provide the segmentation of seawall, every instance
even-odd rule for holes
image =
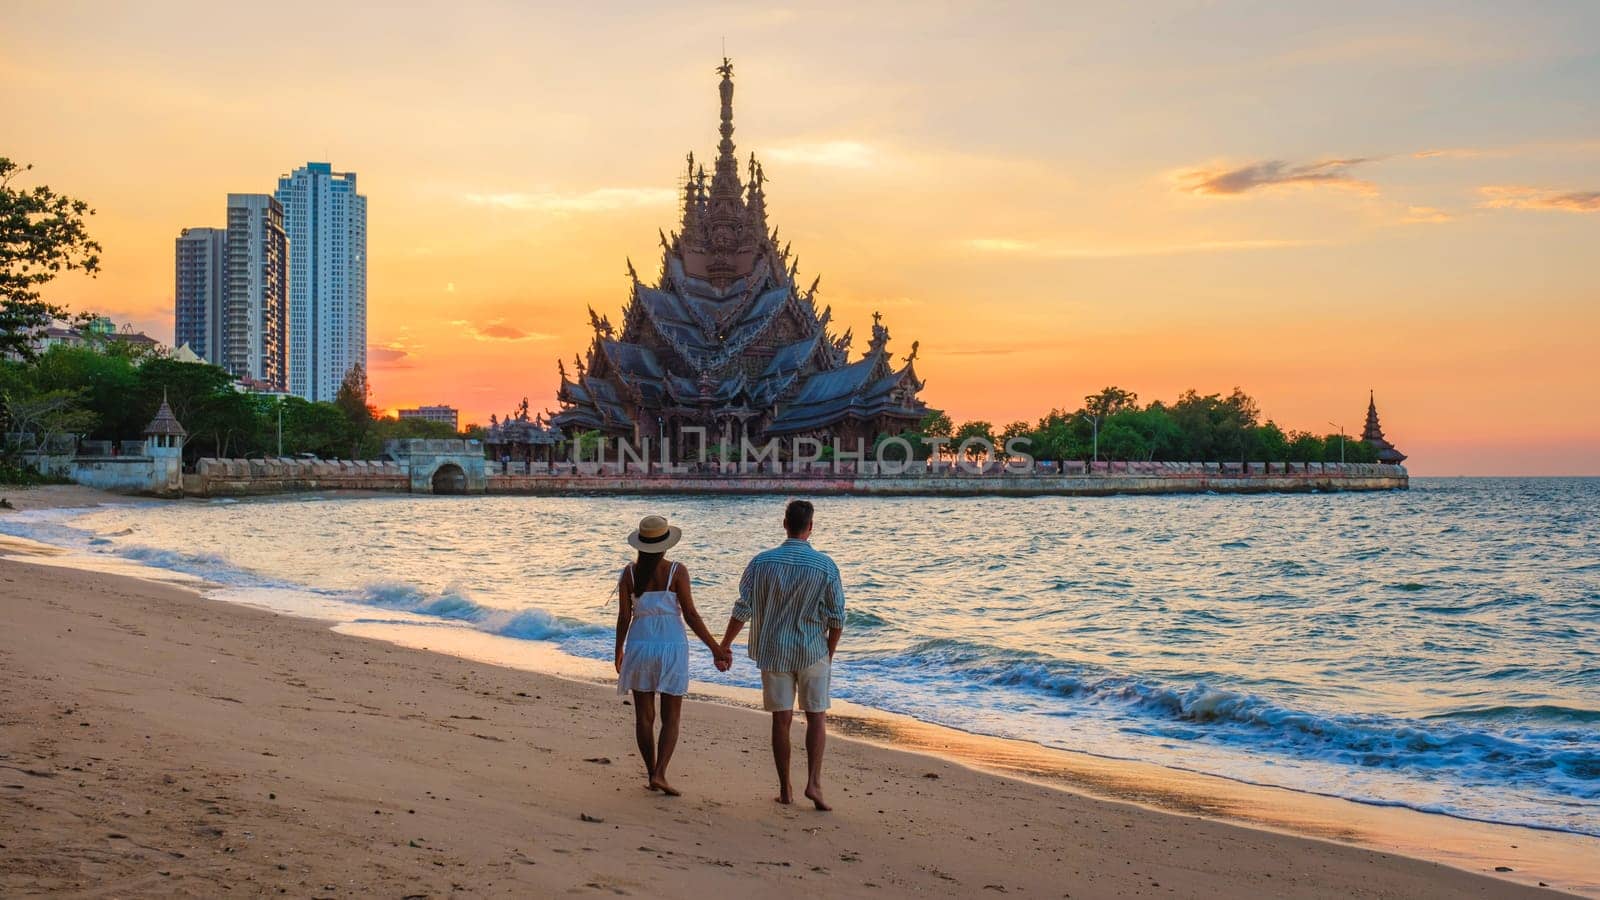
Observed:
[[[589,494],[769,494],[978,497],[983,496],[1102,496],[1123,494],[1288,493],[1403,490],[1409,487],[1406,476],[1374,475],[1271,476],[1261,475],[1169,476],[1139,475],[1013,476],[941,477],[937,476],[777,477],[736,476],[702,477],[576,475],[572,476],[490,476],[487,493],[536,495]]]
[[[1405,490],[1410,480],[1404,467],[1370,464],[1334,464],[1100,463],[1091,467],[1079,463],[1064,473],[1042,470],[969,472],[950,465],[920,466],[917,471],[891,474],[831,470],[818,465],[813,471],[780,475],[746,471],[662,474],[633,467],[560,464],[536,468],[485,462],[448,492],[540,496],[587,494],[781,494],[884,496],[1098,496],[1119,494],[1288,493]],[[232,460],[203,459],[183,480],[183,493],[193,497],[232,497],[308,491],[355,490],[412,493],[447,492],[432,475],[441,467],[436,459],[406,461]]]

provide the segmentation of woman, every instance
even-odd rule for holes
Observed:
[[[689,573],[682,565],[666,560],[665,553],[681,539],[681,530],[660,516],[646,516],[627,541],[639,554],[636,562],[625,567],[619,578],[619,614],[617,619],[615,660],[619,695],[632,691],[638,747],[647,769],[649,789],[675,797],[681,794],[668,783],[666,773],[678,736],[682,699],[688,688],[688,650],[685,621],[720,663],[725,655],[731,664],[731,652],[724,651],[709,632],[692,602]],[[661,727],[658,739],[655,733],[656,695],[661,694]]]

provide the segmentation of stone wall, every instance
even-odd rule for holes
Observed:
[[[1089,468],[1080,463],[1066,474],[1044,470],[970,473],[949,464],[937,464],[894,475],[878,474],[871,462],[859,473],[819,468],[812,473],[778,475],[729,471],[705,474],[651,475],[631,467],[557,464],[544,473],[506,474],[491,470],[487,491],[493,494],[652,493],[981,496],[1096,495],[1127,494],[1313,492],[1400,490],[1409,488],[1409,477],[1404,467],[1373,464],[1332,464],[1102,463]]]
[[[311,460],[286,458],[262,459],[208,459],[197,461],[194,474],[184,477],[184,493],[203,497],[256,495],[306,491],[361,490],[407,492],[410,486],[408,469],[406,464],[388,461]]]
[[[156,457],[144,456],[77,457],[72,459],[67,474],[76,483],[108,492],[160,496],[178,496],[182,494],[184,485],[180,458],[174,455]]]
[[[1410,483],[1404,467],[1372,464],[1106,463],[1072,465],[1062,475],[1054,466],[1023,471],[993,469],[979,475],[950,464],[922,464],[901,474],[882,474],[868,461],[859,473],[844,466],[839,473],[820,463],[811,472],[776,474],[736,470],[670,475],[648,473],[634,466],[560,463],[536,466],[487,464],[482,489],[474,482],[473,493],[543,495],[594,493],[619,494],[759,494],[993,496],[1375,491],[1406,489]],[[227,460],[203,459],[183,482],[183,493],[198,496],[243,496],[303,491],[354,490],[429,493],[425,479],[435,471],[437,460],[426,460],[427,468],[418,471],[415,461]]]

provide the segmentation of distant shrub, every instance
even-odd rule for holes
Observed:
[[[4,460],[0,460],[0,485],[27,486],[70,483],[69,479],[48,475],[41,473],[31,466]]]

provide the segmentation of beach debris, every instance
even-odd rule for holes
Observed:
[[[940,774],[931,772],[927,772],[922,776],[926,779],[937,779],[942,778]]]
[[[1510,872],[1515,871],[1511,866],[1500,865],[1495,867],[1494,871],[1499,872]]]
[[[604,818],[592,816],[586,813],[580,813],[579,820],[590,823],[604,823]]]
[[[609,765],[613,762],[611,758],[602,756],[602,757],[585,758],[584,761],[587,762],[602,765]]]
[[[0,509],[16,509],[7,498],[0,498]]]

